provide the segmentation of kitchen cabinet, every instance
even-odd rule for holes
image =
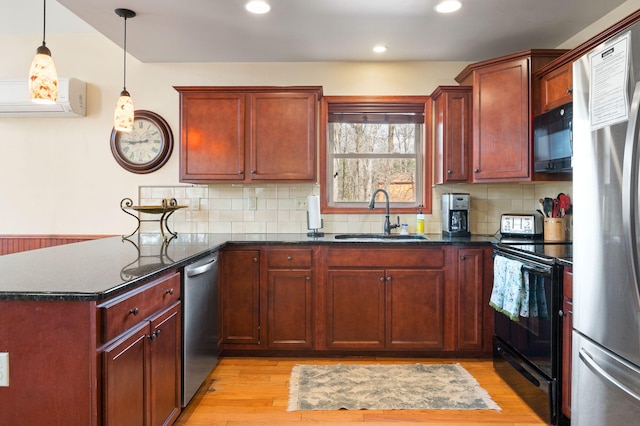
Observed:
[[[312,349],[313,343],[313,272],[312,268],[313,254],[313,248],[287,248],[283,247],[275,248],[270,247],[266,249],[267,263],[267,345],[268,349]]]
[[[275,182],[316,182],[317,115],[318,103],[322,93],[321,87],[311,86],[281,87],[186,87],[175,87],[180,94],[181,139],[180,144],[180,180],[184,182],[254,182],[258,181]]]
[[[487,259],[491,259],[489,249],[483,248],[452,248],[455,253],[455,261],[457,266],[456,319],[455,350],[459,351],[472,350],[481,350],[489,343],[485,337],[484,331],[486,326],[484,320],[487,301],[490,297],[487,293],[485,283],[487,277],[485,272]]]
[[[178,272],[97,306],[98,316],[103,324],[102,335],[104,340],[108,340],[99,351],[102,364],[102,417],[104,425],[121,425],[125,424],[154,425],[172,424],[177,418],[181,409],[181,329],[180,276]],[[112,334],[119,333],[112,339]]]
[[[435,143],[434,184],[467,182],[470,180],[471,151],[472,101],[472,86],[439,86],[431,95],[434,105],[435,127],[434,125]]]
[[[417,249],[371,247],[367,249],[367,256],[362,256],[362,248],[327,248],[326,310],[324,318],[326,329],[327,349],[429,350],[444,350],[445,306],[444,254],[443,248]]]
[[[572,95],[573,87],[572,63],[568,63],[544,73],[540,78],[541,92],[541,113],[571,102],[573,99]]]
[[[455,79],[462,85],[469,85],[473,86],[472,139],[472,182],[502,182],[531,181],[539,178],[545,180],[550,177],[544,175],[538,176],[533,174],[532,118],[540,98],[540,87],[532,83],[532,73],[564,52],[563,50],[530,50],[474,64],[467,66]]]
[[[572,267],[563,267],[563,288],[562,317],[562,355],[561,366],[562,370],[561,377],[562,381],[561,386],[561,411],[563,415],[569,419],[571,418],[571,388],[572,366],[572,352],[573,302],[572,298],[573,278]]]
[[[256,248],[250,249],[233,248],[223,250],[220,255],[220,271],[219,294],[220,307],[219,318],[221,342],[223,348],[254,349],[264,347],[261,339],[260,328],[261,323],[260,316],[261,293],[260,288],[260,250]]]

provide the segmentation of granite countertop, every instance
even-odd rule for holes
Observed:
[[[180,234],[165,244],[159,234],[140,234],[123,240],[120,236],[63,245],[0,256],[0,269],[2,276],[0,283],[0,300],[77,300],[100,301],[128,290],[142,282],[153,278],[170,270],[182,267],[211,252],[230,244],[351,244],[368,245],[372,244],[419,245],[446,244],[494,244],[498,241],[494,236],[446,237],[436,234],[424,235],[429,239],[417,241],[397,240],[336,240],[334,234],[326,234],[322,237],[309,237],[305,234]]]

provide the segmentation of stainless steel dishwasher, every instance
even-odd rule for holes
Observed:
[[[217,363],[218,357],[217,341],[218,334],[218,251],[184,267],[183,292],[183,303],[182,307],[183,317],[182,390],[182,407],[187,405]]]

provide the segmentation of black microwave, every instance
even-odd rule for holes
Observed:
[[[534,168],[535,172],[553,173],[562,172],[572,172],[572,103],[569,103],[534,117]]]

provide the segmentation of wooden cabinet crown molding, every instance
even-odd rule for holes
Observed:
[[[625,18],[611,26],[574,48],[569,50],[534,73],[534,78],[539,78],[543,75],[554,69],[573,62],[603,42],[632,25],[640,21],[640,9]]]
[[[181,93],[188,93],[201,92],[214,93],[218,92],[223,93],[228,93],[232,92],[239,93],[271,93],[275,92],[280,93],[316,93],[319,100],[323,94],[323,86],[172,86],[175,90]]]

